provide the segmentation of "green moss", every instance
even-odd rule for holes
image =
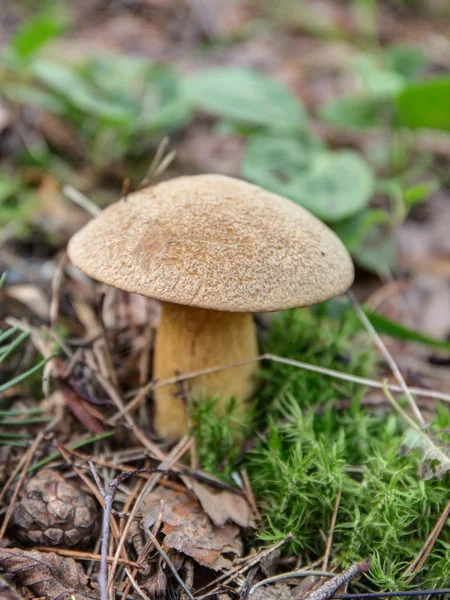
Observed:
[[[195,420],[199,456],[202,464],[208,471],[229,479],[233,471],[247,470],[263,516],[263,522],[256,533],[260,543],[275,543],[290,533],[295,537],[288,550],[308,562],[323,556],[337,494],[342,491],[332,545],[332,562],[347,565],[367,557],[371,559],[370,577],[376,589],[396,590],[419,586],[426,588],[445,586],[450,574],[450,547],[443,533],[421,570],[410,584],[403,572],[422,547],[447,502],[449,478],[421,480],[419,474],[421,456],[418,451],[405,453],[401,445],[406,428],[399,417],[387,408],[365,406],[362,401],[367,390],[357,385],[274,362],[266,362],[261,369],[261,386],[257,398],[256,418],[249,419],[242,432],[250,438],[249,449],[244,455],[236,450],[236,429],[231,408],[226,417],[218,419],[213,415],[214,400],[202,406],[200,419]],[[376,376],[376,356],[353,314],[345,310],[336,312],[336,304],[325,304],[314,312],[307,310],[291,310],[272,316],[269,329],[262,339],[262,351],[362,376]],[[450,414],[446,407],[438,406],[433,430],[438,431],[449,427]],[[448,441],[448,434],[440,434],[441,441]]]

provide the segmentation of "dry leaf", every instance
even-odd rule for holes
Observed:
[[[26,306],[31,311],[44,321],[48,321],[50,305],[48,297],[41,289],[34,285],[26,284],[21,284],[19,285],[9,286],[6,290],[6,294],[11,298],[13,298]]]
[[[0,598],[3,600],[24,600],[22,596],[15,590],[10,586],[6,580],[0,577]]]
[[[231,567],[233,562],[225,554],[240,556],[242,551],[242,543],[239,536],[239,528],[235,525],[227,524],[222,527],[215,526],[196,499],[187,494],[159,487],[147,497],[142,509],[144,527],[150,528],[158,519],[160,512],[161,500],[165,503],[161,517],[163,525],[162,531],[165,535],[164,544],[169,548],[173,548],[182,553],[191,557],[200,564],[216,570]]]
[[[295,597],[291,592],[291,588],[287,584],[279,582],[276,583],[259,587],[255,591],[249,598],[251,600],[290,600]]]
[[[28,589],[38,597],[43,597],[49,600],[71,600],[75,597],[79,600],[97,600],[97,593],[88,585],[89,581],[82,569],[73,559],[60,557],[54,553],[44,553],[36,551],[26,551],[19,549],[0,548],[0,567],[7,573],[12,575],[15,583]]]
[[[252,525],[252,513],[249,505],[245,498],[238,494],[222,489],[217,489],[213,487],[195,480],[191,480],[190,486],[196,495],[205,512],[217,526],[222,526],[227,522],[233,522],[243,528],[246,528]]]

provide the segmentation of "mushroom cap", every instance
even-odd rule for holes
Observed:
[[[169,302],[231,312],[263,312],[312,305],[345,292],[354,280],[354,269],[350,256],[338,237],[324,224],[303,208],[284,198],[243,181],[220,175],[197,175],[180,177],[137,191],[109,206],[69,240],[68,253],[73,264],[93,278],[120,289]]]

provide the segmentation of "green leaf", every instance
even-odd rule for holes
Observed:
[[[196,107],[225,119],[264,128],[286,132],[299,131],[305,128],[306,116],[301,103],[289,89],[273,79],[254,70],[236,67],[214,67],[189,76],[185,79],[185,90],[188,97]]]
[[[366,310],[366,314],[378,333],[389,335],[391,337],[396,339],[417,342],[450,352],[450,343],[419,332],[382,316],[376,313]]]
[[[319,114],[320,118],[326,121],[339,126],[362,129],[366,128],[381,127],[389,125],[392,113],[392,108],[390,100],[383,98],[366,95],[353,95],[351,96],[344,96],[321,106],[319,110]]]
[[[405,44],[400,44],[389,47],[385,52],[385,60],[388,67],[393,71],[401,75],[406,79],[412,79],[421,74],[428,62],[426,55],[421,50],[416,47]]]
[[[249,142],[243,163],[243,176],[263,187],[290,199],[303,206],[322,219],[332,223],[355,214],[367,206],[373,191],[374,182],[371,170],[358,153],[351,151],[325,153],[320,142],[306,134],[300,138],[271,137],[262,135],[256,136]]]
[[[388,273],[395,267],[396,261],[396,249],[390,228],[382,225],[378,225],[370,229],[352,253],[357,264],[370,272],[381,273]]]
[[[251,137],[247,146],[242,167],[242,173],[244,177],[273,192],[294,200],[298,197],[298,189],[315,156],[323,151],[321,141],[306,134],[298,138],[275,136],[275,137],[262,134]]]
[[[104,97],[100,90],[96,89],[87,82],[83,78],[74,68],[55,61],[45,60],[39,60],[33,66],[33,72],[44,85],[63,98],[70,105],[86,113],[100,118],[107,122],[118,124],[125,124],[133,119],[134,114],[128,107],[119,102],[114,102]]]
[[[423,182],[410,186],[405,189],[403,193],[404,201],[408,208],[411,208],[419,204],[428,198],[432,194],[437,191],[440,187],[440,182],[437,180],[431,180],[429,181]]]
[[[63,100],[53,94],[39,88],[30,84],[16,82],[4,81],[0,83],[0,89],[2,94],[8,101],[27,106],[34,106],[58,114],[64,114],[66,110],[66,105]]]
[[[385,224],[389,219],[389,215],[386,211],[379,209],[367,210],[350,218],[344,220],[335,224],[334,230],[344,243],[350,253],[357,253],[363,243],[365,238],[371,229],[381,224]]]
[[[322,219],[329,222],[335,222],[355,214],[367,207],[374,190],[374,180],[372,172],[367,164],[357,152],[346,150],[339,152],[322,154],[316,157],[312,164],[311,168],[306,174],[298,188],[296,201]]]
[[[369,93],[387,98],[394,96],[402,89],[405,84],[405,80],[403,76],[396,72],[385,68],[379,63],[374,56],[363,54],[356,57],[354,61],[355,67],[361,79],[363,84]]]
[[[420,128],[439,129],[450,131],[450,76],[445,76],[418,83],[409,85],[402,91],[397,100],[397,109],[399,125],[408,127],[414,129]]]
[[[26,22],[19,30],[14,37],[10,45],[10,50],[15,58],[23,62],[30,59],[47,43],[56,37],[62,32],[64,25],[63,21],[58,15],[42,14]]]
[[[0,385],[0,393],[16,385],[24,380],[41,369],[51,358],[54,358],[54,356],[51,356],[43,360],[33,367],[10,380],[5,383]]]

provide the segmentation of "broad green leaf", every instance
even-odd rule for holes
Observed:
[[[325,153],[319,141],[307,135],[297,138],[272,137],[261,135],[253,138],[248,145],[243,164],[243,176],[263,187],[290,199],[303,206],[322,219],[332,223],[355,214],[367,206],[373,191],[374,182],[371,170],[358,153],[351,151],[345,151],[334,153]]]
[[[368,230],[367,234],[363,238],[358,246],[353,250],[352,254],[356,263],[370,272],[387,274],[395,267],[396,261],[396,249],[390,228],[382,225],[378,225]]]
[[[339,126],[353,128],[366,128],[381,127],[389,125],[392,117],[392,106],[390,101],[384,98],[375,97],[368,95],[354,95],[350,96],[344,96],[325,104],[320,107],[319,112],[320,118],[326,121]]]
[[[339,222],[334,225],[334,229],[345,245],[350,253],[357,253],[365,238],[371,229],[385,223],[389,220],[389,215],[386,211],[379,209],[368,209],[352,217]]]
[[[288,132],[299,131],[305,128],[306,116],[301,103],[288,88],[275,80],[254,70],[236,67],[216,67],[208,69],[187,77],[184,84],[187,96],[195,106],[220,117],[241,123],[278,131]]]
[[[173,129],[181,127],[190,119],[192,111],[190,104],[185,94],[178,75],[174,70],[162,65],[156,65],[150,69],[147,75],[145,91],[140,106],[140,110],[135,127],[136,131],[148,129],[152,130],[163,129]]]
[[[6,82],[0,82],[0,89],[1,93],[8,101],[27,106],[34,106],[58,114],[64,114],[66,110],[66,105],[62,99],[33,85],[24,83],[4,81]]]
[[[86,113],[100,118],[108,122],[119,124],[125,124],[133,118],[133,113],[128,106],[124,106],[119,102],[113,102],[103,96],[100,90],[97,90],[82,78],[75,68],[55,61],[45,60],[39,60],[33,66],[33,72],[44,85],[65,99],[68,104]]]
[[[450,131],[450,76],[444,76],[422,82],[408,85],[401,93],[397,100],[397,107],[398,121],[400,126],[405,126],[414,129],[420,128],[439,129]]]
[[[405,203],[408,208],[412,208],[425,200],[432,194],[437,191],[440,187],[440,182],[437,180],[432,180],[423,182],[410,186],[405,189],[403,194]]]
[[[417,342],[450,352],[450,343],[427,335],[407,327],[401,324],[386,318],[376,313],[366,310],[366,314],[378,333],[386,334],[396,339]]]
[[[396,95],[402,89],[405,84],[405,78],[395,71],[385,68],[377,58],[372,55],[363,54],[356,57],[354,64],[364,86],[369,93],[379,97],[389,98]]]
[[[14,57],[22,61],[28,60],[34,56],[41,47],[56,37],[62,32],[64,25],[63,21],[58,15],[42,14],[26,22],[15,35],[10,45],[10,51]]]
[[[372,172],[367,164],[357,152],[346,150],[341,152],[320,154],[316,157],[307,173],[298,186],[296,201],[322,219],[329,222],[335,222],[353,215],[367,207],[374,190],[374,180]]]
[[[298,189],[315,156],[323,150],[321,141],[306,134],[301,137],[294,138],[290,137],[273,137],[261,134],[252,137],[248,143],[242,166],[242,173],[244,177],[273,192],[294,200],[298,199]]]
[[[426,66],[428,61],[424,53],[416,47],[405,44],[397,44],[386,49],[384,54],[387,67],[393,71],[401,75],[406,79],[412,79],[420,75]]]

